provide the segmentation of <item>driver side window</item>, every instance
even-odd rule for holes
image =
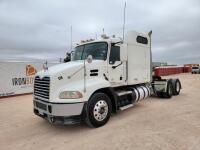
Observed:
[[[111,46],[110,54],[109,61],[110,64],[114,64],[116,61],[120,61],[120,47],[118,46]]]

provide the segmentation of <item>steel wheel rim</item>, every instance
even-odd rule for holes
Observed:
[[[93,111],[94,118],[98,121],[102,121],[107,117],[108,111],[108,105],[106,101],[104,100],[99,100],[95,105]]]

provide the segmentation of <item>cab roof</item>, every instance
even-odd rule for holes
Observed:
[[[123,40],[121,37],[109,37],[104,34],[105,35],[102,35],[100,39],[91,39],[83,41],[81,41],[81,42],[76,45],[79,46],[92,43],[99,42],[115,43],[119,43],[124,41]],[[140,36],[147,38],[149,41],[149,36],[147,34],[141,33],[134,31],[127,31],[125,34],[124,42],[127,43],[133,43],[137,42],[132,39],[136,39],[139,35]]]

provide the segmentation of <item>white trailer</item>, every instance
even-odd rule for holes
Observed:
[[[0,62],[0,98],[3,97],[11,96],[15,95],[31,93],[33,92],[34,77],[35,77],[36,72],[42,70],[43,66],[43,63],[41,62],[21,62],[12,61],[8,62]],[[55,65],[59,63],[49,63],[49,66]]]
[[[112,113],[127,109],[137,104],[140,100],[145,99],[154,94],[160,97],[169,98],[173,95],[178,95],[182,86],[178,79],[161,79],[161,77],[152,77],[151,32],[144,34],[132,31],[126,33],[123,41],[121,38],[110,38],[106,36],[102,36],[102,39],[83,42],[76,47],[73,56],[73,60],[70,62],[54,66],[37,73],[34,84],[34,113],[39,116],[48,119],[50,123],[61,124],[73,124],[84,120],[89,126],[96,127],[100,127],[107,123]]]

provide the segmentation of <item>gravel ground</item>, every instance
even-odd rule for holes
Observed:
[[[85,125],[69,126],[55,126],[50,124],[46,121],[34,115],[32,111],[32,95],[14,97],[10,98],[0,99],[0,149],[3,150],[25,150],[55,150],[99,150],[97,149],[106,150],[125,150],[123,149],[137,150],[200,150],[200,75],[182,74],[172,77],[179,77],[182,83],[183,88],[179,96],[175,96],[169,100],[152,97],[147,100],[142,101],[134,107],[113,115],[107,125],[96,129],[91,129]]]

